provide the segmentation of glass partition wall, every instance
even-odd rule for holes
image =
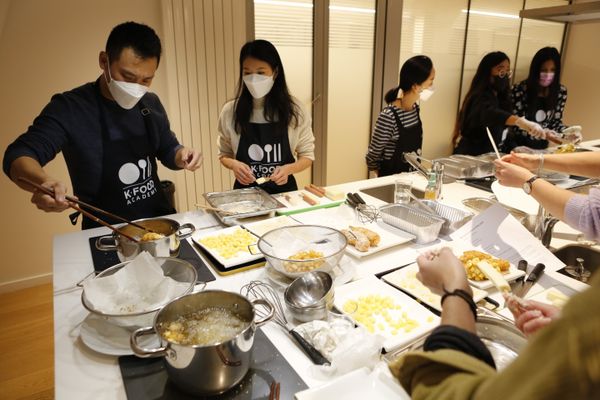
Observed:
[[[417,54],[425,54],[432,58],[436,72],[434,96],[421,106],[424,135],[423,155],[427,158],[436,158],[450,154],[452,150],[450,142],[458,110],[480,60],[487,52],[499,50],[507,53],[511,60],[514,83],[526,78],[531,58],[540,47],[553,46],[561,50],[565,24],[522,19],[518,16],[521,9],[567,4],[567,0],[507,0],[502,2],[487,0],[402,0],[402,11],[379,19],[375,10],[387,10],[382,6],[399,0],[254,0],[256,37],[272,41],[281,53],[288,77],[288,83],[293,94],[309,107],[324,99],[325,117],[317,119],[323,139],[322,159],[314,160],[325,173],[319,175],[320,184],[329,185],[367,178],[367,170],[364,158],[377,111],[373,109],[373,96],[380,95],[373,89],[373,76],[384,72],[374,56],[375,43],[384,41],[387,48],[396,45],[393,59],[398,71],[405,60]],[[313,51],[317,43],[324,43],[325,67],[313,65],[316,61]],[[317,91],[313,88],[314,70],[323,74],[323,87]],[[384,36],[391,23],[401,27],[401,34]],[[325,18],[314,16],[326,9]],[[390,65],[384,51],[384,64]],[[326,31],[326,36],[312,34]]]

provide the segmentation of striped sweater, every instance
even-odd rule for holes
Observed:
[[[374,128],[366,157],[366,161],[368,170],[379,170],[381,161],[391,159],[394,153],[399,136],[399,131],[396,120],[393,113],[397,114],[403,127],[409,127],[415,125],[420,121],[416,107],[409,111],[402,110],[394,105],[387,105],[379,115]],[[417,151],[421,155],[421,148]]]

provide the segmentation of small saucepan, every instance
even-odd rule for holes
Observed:
[[[249,369],[255,331],[257,327],[269,321],[273,316],[274,310],[271,304],[265,299],[250,300],[236,293],[217,290],[209,290],[186,295],[172,301],[159,311],[152,327],[139,328],[131,334],[131,346],[136,356],[144,358],[151,357],[164,357],[166,369],[170,380],[183,391],[199,396],[214,395],[222,393],[236,386],[244,377]],[[138,341],[142,335],[157,334],[160,339],[160,348],[142,348]],[[264,318],[256,320],[255,306],[260,304],[270,310]]]
[[[122,235],[116,233],[100,237],[96,241],[96,249],[104,251],[117,251],[118,257],[122,262],[132,260],[140,253],[147,250],[153,257],[176,257],[179,252],[180,240],[187,238],[195,231],[195,226],[190,223],[180,225],[177,221],[166,218],[149,218],[133,221],[140,225],[164,236],[160,238],[151,240],[142,240],[136,243]],[[132,237],[141,239],[147,232],[132,225],[124,225],[119,227],[119,230]]]

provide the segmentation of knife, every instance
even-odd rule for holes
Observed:
[[[543,273],[545,268],[545,264],[539,263],[535,265],[532,271],[527,277],[523,283],[520,289],[516,289],[516,295],[522,298],[524,298],[527,293],[535,283],[536,283]]]

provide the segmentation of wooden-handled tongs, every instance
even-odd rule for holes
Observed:
[[[155,232],[148,228],[119,216],[82,201],[72,196],[66,195],[65,197],[68,202],[70,207],[81,213],[92,220],[135,242],[139,242],[139,239],[133,237],[116,228],[107,222],[95,216],[88,211],[81,208],[80,206],[86,207],[93,211],[107,216],[148,232]],[[44,193],[54,197],[55,194],[53,189],[47,188],[36,183],[24,177],[18,177],[17,180],[25,183]]]

